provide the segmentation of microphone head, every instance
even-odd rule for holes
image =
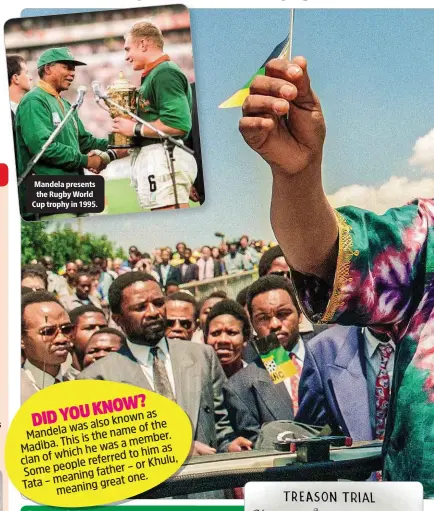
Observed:
[[[83,95],[87,93],[87,87],[84,85],[80,85],[82,86],[79,86],[77,90],[79,94],[83,94]]]
[[[91,86],[94,92],[99,91],[101,88],[101,82],[100,82],[96,80],[91,83]]]

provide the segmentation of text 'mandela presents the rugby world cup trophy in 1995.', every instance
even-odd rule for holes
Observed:
[[[136,87],[129,82],[124,76],[123,72],[121,71],[118,78],[112,85],[107,88],[107,98],[134,113],[136,110]],[[127,136],[120,133],[110,133],[108,138],[109,148],[129,148],[134,147],[133,137]],[[131,119],[129,115],[115,107],[113,104],[108,105],[110,115],[112,118],[121,117]]]

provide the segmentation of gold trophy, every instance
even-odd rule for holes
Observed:
[[[107,98],[117,103],[121,106],[135,113],[136,107],[136,87],[131,84],[124,76],[122,70],[119,74],[119,78],[107,89]],[[129,148],[134,146],[133,137],[124,135],[119,133],[110,133],[108,138],[109,148]],[[131,117],[117,108],[113,105],[108,105],[111,118],[120,117],[131,119]]]

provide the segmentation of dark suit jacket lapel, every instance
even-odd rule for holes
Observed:
[[[281,418],[282,414],[282,409],[290,411],[292,415],[293,413],[292,401],[284,383],[283,382],[276,384],[273,383],[270,377],[260,361],[256,358],[255,363],[258,367],[264,370],[259,372],[257,380],[254,384],[265,405],[276,420]]]
[[[176,393],[176,400],[178,404],[187,414],[192,422],[193,427],[193,431],[196,431],[199,411],[201,391],[200,378],[203,369],[188,348],[189,341],[185,341],[177,339],[172,341],[168,340],[169,349]]]
[[[356,436],[357,438],[372,439],[372,429],[370,423],[369,407],[367,386],[364,357],[364,339],[359,328],[357,335],[354,330],[349,334],[353,337],[347,339],[343,344],[341,349],[337,355],[334,364],[329,365],[331,377],[331,383],[337,402],[340,411],[351,436]]]
[[[137,386],[148,390],[152,390],[147,378],[144,374],[142,369],[140,365],[131,352],[127,346],[123,346],[117,353],[125,357],[125,362],[123,366],[122,382]]]

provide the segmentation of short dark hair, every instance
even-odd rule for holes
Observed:
[[[242,330],[245,343],[250,340],[252,330],[249,318],[241,305],[233,300],[226,299],[214,305],[207,316],[204,333],[204,339],[206,343],[209,332],[209,327],[212,319],[225,314],[231,315],[242,323]]]
[[[274,275],[270,274],[260,278],[250,286],[247,296],[247,304],[250,316],[252,316],[252,303],[254,298],[258,295],[276,289],[281,289],[287,292],[290,296],[299,315],[301,312],[293,287],[290,281],[287,279],[278,275]]]
[[[76,281],[78,284],[79,279],[82,277],[86,277],[91,278],[91,275],[89,271],[81,270],[77,273],[76,277]]]
[[[245,307],[247,303],[247,296],[250,286],[248,286],[244,288],[237,294],[236,298],[236,302],[240,304],[243,307]]]
[[[22,63],[26,63],[26,60],[21,55],[15,54],[10,54],[12,55],[7,55],[7,60],[8,82],[11,86],[12,78],[15,74],[20,75],[22,70],[21,65]]]
[[[258,267],[259,277],[263,277],[263,276],[267,275],[272,265],[273,261],[279,257],[284,257],[283,251],[279,245],[276,245],[265,252],[260,259]]]
[[[71,323],[75,324],[76,326],[78,322],[80,317],[85,314],[89,312],[102,313],[105,317],[104,311],[94,305],[90,304],[86,305],[84,305],[77,307],[73,309],[69,312]]]
[[[168,280],[165,287],[167,288],[167,287],[172,285],[173,286],[178,286],[179,288],[180,283],[174,280],[170,280],[169,282]]]
[[[195,321],[197,320],[199,312],[197,300],[191,294],[184,292],[181,290],[167,296],[166,299],[166,303],[170,301],[182,301],[187,302],[193,305],[194,311],[194,317]]]
[[[24,315],[26,307],[32,304],[41,303],[47,303],[53,302],[59,305],[64,308],[57,298],[51,293],[45,290],[38,290],[29,292],[21,296],[21,325],[22,331],[25,331],[26,327],[24,319]]]
[[[108,327],[102,327],[92,334],[86,346],[88,345],[94,336],[101,334],[110,334],[117,335],[121,340],[121,342],[124,346],[126,343],[126,337],[121,331],[114,328]]]
[[[159,285],[160,285],[153,276],[144,272],[138,271],[136,272],[130,272],[122,274],[118,278],[114,280],[109,289],[109,293],[108,295],[110,307],[112,312],[116,314],[121,314],[121,305],[123,293],[123,290],[130,286],[136,282],[141,282],[152,281]]]
[[[84,274],[88,276],[92,276],[103,273],[102,272],[101,267],[97,265],[92,265],[91,267],[90,265],[88,272],[79,272],[81,273],[77,275],[77,280],[78,278],[78,277]]]
[[[209,295],[201,299],[198,304],[198,314],[206,301],[213,298],[220,298],[223,300],[228,299],[227,293],[222,290],[218,290],[213,292]]]
[[[48,276],[45,267],[41,264],[31,264],[27,265],[24,265],[21,270],[21,282],[27,277],[36,277],[41,279],[44,283],[44,284],[46,290],[48,286]]]

